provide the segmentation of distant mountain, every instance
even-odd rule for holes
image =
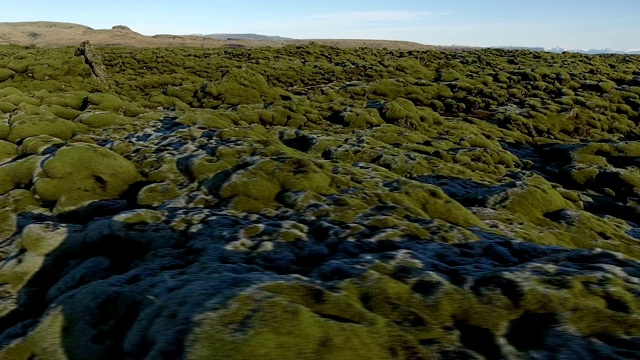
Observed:
[[[269,46],[280,47],[288,44],[297,45],[303,45],[313,43],[341,48],[364,47],[408,50],[453,49],[455,48],[431,46],[407,41],[352,39],[293,39],[277,36],[270,36],[254,34],[222,34],[200,35],[182,35],[162,34],[149,36],[138,33],[124,25],[117,25],[109,29],[95,29],[83,25],[67,23],[41,21],[37,22],[0,22],[0,45],[12,45],[48,47],[78,46],[82,41],[89,40],[93,45],[100,46],[164,47],[179,47],[188,46],[214,48],[221,47],[231,48],[244,47],[260,47]]]
[[[558,47],[552,48],[544,48],[544,51],[552,52],[556,53],[569,52],[587,54],[625,54],[640,55],[640,49],[617,50],[611,49],[573,49]]]
[[[636,55],[640,55],[640,49],[619,50],[607,49],[575,49],[560,47],[547,48],[543,47],[526,47],[508,46],[503,47],[491,47],[496,48],[511,50],[522,50],[539,51],[543,51],[555,53],[561,53],[566,52],[586,54],[619,54]]]
[[[287,37],[276,36],[272,36],[249,33],[243,34],[237,34],[215,33],[217,34],[212,34],[200,35],[203,36],[213,38],[219,40],[242,40],[265,41],[274,41],[295,40]]]

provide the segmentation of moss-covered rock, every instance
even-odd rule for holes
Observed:
[[[36,156],[29,156],[31,157],[24,158],[0,165],[0,194],[4,194],[14,189],[25,187],[32,182],[32,176],[42,157]]]
[[[156,207],[165,202],[180,195],[180,192],[176,186],[170,183],[157,183],[146,186],[140,190],[137,196],[137,203],[143,206],[147,206]]]
[[[273,294],[256,291],[236,297],[227,309],[202,315],[198,318],[199,325],[190,336],[187,359],[244,359],[258,356],[265,359],[359,359],[364,357],[372,359],[406,358],[407,354],[403,349],[417,350],[417,344],[401,334],[398,330],[377,321],[375,317],[342,322],[327,320],[327,318],[345,317],[332,312],[340,313],[340,309],[327,306],[325,311],[310,309]],[[233,329],[246,320],[249,325],[247,331],[241,334],[236,333]],[[291,332],[295,332],[298,336],[290,337]],[[341,305],[337,299],[335,306]]]
[[[12,143],[6,141],[0,140],[0,164],[6,162],[6,161],[11,159],[18,155],[18,150],[16,145]]]
[[[416,107],[411,101],[404,99],[398,99],[384,105],[381,112],[384,119],[388,122],[398,126],[412,130],[421,130],[420,117]]]
[[[6,140],[16,143],[26,138],[39,135],[48,135],[63,140],[67,140],[74,136],[80,129],[76,123],[53,116],[29,115],[16,116],[13,120]]]
[[[499,209],[504,209],[523,217],[534,223],[538,220],[542,219],[545,214],[564,209],[573,209],[573,204],[568,201],[543,178],[537,174],[523,181],[515,183],[513,187],[508,189],[504,192],[499,193],[490,198],[487,203],[488,207]]]
[[[35,213],[37,212],[46,213],[45,209],[41,208],[40,202],[35,198],[33,193],[26,189],[16,189],[8,192],[3,195],[0,195],[0,207],[15,214],[28,211]]]
[[[10,113],[13,112],[16,108],[17,107],[13,104],[9,102],[4,101],[0,101],[0,112],[6,113]]]
[[[25,138],[17,149],[18,154],[22,155],[33,154],[47,154],[54,151],[65,144],[65,142],[59,138],[48,135],[39,135],[31,137]]]
[[[0,68],[0,82],[3,82],[12,78],[15,74],[15,72],[9,69],[4,68]]]
[[[96,112],[94,113],[86,113],[79,116],[74,119],[74,121],[94,128],[100,128],[119,125],[127,124],[130,120],[122,116],[113,113],[107,112]]]
[[[212,108],[216,108],[223,104],[235,106],[245,104],[253,104],[278,101],[281,95],[287,95],[285,91],[270,86],[262,75],[251,70],[247,69],[232,69],[218,82],[201,87],[195,94],[196,99],[202,103],[205,107]]]
[[[35,175],[34,190],[43,201],[55,204],[54,213],[61,213],[69,211],[85,205],[90,201],[103,199],[116,198],[122,194],[131,184],[142,179],[134,165],[115,153],[100,146],[89,144],[72,144],[58,150],[44,159],[40,165],[40,169]]]
[[[32,357],[41,357],[53,360],[67,360],[68,356],[64,348],[63,328],[65,320],[61,309],[57,308],[49,312],[45,317],[28,336],[14,340],[0,351],[0,356],[9,359],[23,360]]]

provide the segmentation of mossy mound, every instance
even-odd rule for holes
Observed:
[[[517,214],[534,223],[546,214],[565,209],[573,209],[573,205],[567,200],[542,177],[535,175],[523,181],[506,184],[506,191],[497,194],[488,199],[487,204],[489,208],[506,210],[513,214]]]
[[[411,101],[404,99],[398,99],[384,105],[382,109],[382,115],[386,121],[398,126],[411,130],[422,130],[422,125],[420,122],[420,117],[415,106]]]
[[[12,159],[16,156],[18,155],[17,146],[14,144],[6,141],[0,140],[0,164],[5,162],[8,160]]]
[[[85,113],[75,118],[74,121],[94,128],[102,128],[106,127],[122,125],[126,124],[130,122],[130,120],[122,116],[113,113],[107,112],[94,112],[90,113]]]
[[[351,304],[327,293],[327,302],[334,303],[310,309],[290,301],[286,297],[263,291],[254,291],[243,295],[235,299],[228,309],[203,315],[198,320],[199,326],[190,337],[187,359],[245,359],[259,356],[266,359],[360,359],[364,357],[372,359],[406,358],[405,349],[410,348],[413,341],[399,331],[372,316],[346,307]],[[233,329],[243,321],[247,321],[248,331],[239,337]],[[329,319],[345,318],[340,322]],[[345,315],[350,309],[354,314]],[[292,332],[297,333],[295,337],[289,336]],[[318,289],[320,296],[324,293]]]
[[[14,189],[0,196],[0,206],[7,211],[16,214],[29,211],[36,213],[46,213],[47,211],[41,207],[40,202],[35,198],[33,193],[26,189]]]
[[[12,78],[15,74],[15,72],[9,69],[1,68],[0,69],[0,82],[3,82]]]
[[[427,265],[419,252],[396,252],[389,260],[375,264],[362,276],[343,282],[338,289],[331,290],[302,282],[283,282],[269,283],[234,297],[227,308],[206,313],[198,317],[198,325],[188,338],[188,358],[244,358],[248,357],[318,359],[332,358],[357,359],[363,356],[382,359],[434,358],[442,354],[452,353],[491,358],[524,356],[534,344],[539,351],[569,354],[575,353],[581,345],[569,342],[560,345],[549,341],[539,332],[531,333],[533,324],[543,332],[555,330],[556,336],[566,336],[575,332],[594,335],[603,332],[620,336],[638,336],[640,329],[636,323],[638,298],[632,294],[634,286],[629,282],[610,279],[606,272],[590,271],[554,283],[551,274],[560,268],[550,263],[528,264],[517,270],[506,270],[477,274],[465,289],[454,285],[451,278],[433,273],[415,277],[410,273]],[[612,302],[631,311],[627,313],[609,313]],[[563,254],[557,254],[573,267],[582,268]],[[600,322],[593,314],[617,320]],[[291,337],[287,329],[297,329],[299,336]],[[595,261],[600,255],[596,253],[584,254]],[[625,264],[624,260],[611,258],[612,263]],[[474,336],[481,336],[485,341],[476,343]]]
[[[144,187],[138,194],[137,199],[137,203],[143,206],[147,206],[156,207],[160,205],[166,201],[170,200],[180,195],[178,188],[170,183],[156,183]]]
[[[210,108],[216,108],[222,104],[234,106],[245,104],[254,104],[278,101],[280,97],[288,94],[284,91],[270,86],[264,77],[260,74],[248,69],[232,69],[218,82],[201,87],[195,94],[196,99],[205,107]]]
[[[88,104],[88,97],[89,93],[80,91],[81,92],[73,92],[59,93],[54,96],[48,96],[44,98],[43,103],[45,105],[59,106],[65,108],[76,110],[83,110]]]
[[[89,144],[72,144],[58,150],[43,160],[40,165],[40,169],[35,175],[34,190],[43,201],[55,204],[54,213],[60,213],[69,211],[84,205],[89,201],[102,199],[117,198],[132,184],[141,179],[134,165],[118,155],[100,146]]]
[[[327,194],[335,192],[330,186],[332,177],[312,162],[301,159],[288,159],[282,162],[270,160],[260,161],[246,168],[235,173],[220,187],[219,194],[224,199],[233,198],[233,208],[240,211],[260,211],[266,206],[273,205],[278,194],[282,191],[310,191]]]
[[[0,194],[4,194],[14,189],[26,187],[32,182],[32,176],[41,158],[37,156],[31,156],[26,158],[17,160],[0,165]]]
[[[37,135],[29,138],[25,138],[17,149],[17,151],[20,155],[35,154],[46,154],[50,153],[54,151],[58,148],[63,146],[65,142],[58,138],[48,135]]]
[[[51,116],[35,115],[20,115],[13,118],[7,140],[14,143],[18,142],[29,137],[40,135],[48,135],[63,140],[67,140],[77,134],[80,129],[78,125],[68,120],[65,120],[52,115]]]

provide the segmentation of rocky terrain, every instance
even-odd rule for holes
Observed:
[[[85,44],[83,49],[0,46],[0,359],[634,359],[640,357],[640,128],[640,60],[639,56],[559,54],[491,49],[460,52],[288,45],[279,48],[231,49],[95,47]]]
[[[124,25],[117,25],[109,29],[96,29],[80,24],[41,21],[43,22],[0,22],[0,45],[14,45],[44,47],[52,47],[77,46],[80,42],[88,40],[94,45],[107,46],[150,47],[183,47],[216,48],[222,47],[233,48],[280,47],[288,45],[307,45],[311,43],[343,48],[364,47],[410,50],[422,50],[435,49],[440,47],[405,41],[376,40],[322,39],[306,40],[282,38],[273,36],[264,36],[253,34],[236,34],[236,36],[228,36],[233,34],[187,35],[160,34],[151,36],[143,35]]]

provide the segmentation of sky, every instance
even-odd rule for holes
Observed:
[[[573,49],[640,49],[640,0],[423,0],[287,1],[272,0],[254,1],[234,0],[220,1],[112,0],[108,1],[32,0],[0,0],[0,22],[49,21],[78,23],[97,29],[108,29],[115,25],[125,25],[144,35],[171,34],[251,33],[306,39],[376,39],[413,41],[431,45],[559,47]]]

